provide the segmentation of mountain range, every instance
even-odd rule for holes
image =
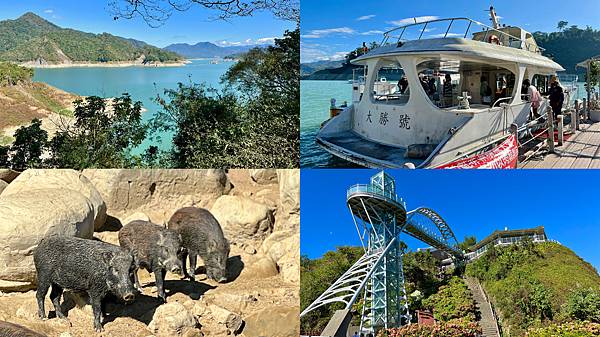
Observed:
[[[96,34],[60,27],[48,21],[33,13],[29,12],[14,20],[0,21],[0,61],[10,61],[20,63],[51,64],[67,64],[77,62],[96,62],[100,63],[115,62],[134,62],[144,64],[148,63],[182,61],[182,57],[175,53],[152,46],[144,42],[115,36],[108,33]]]
[[[245,53],[251,49],[257,47],[264,47],[268,45],[231,46],[223,47],[210,42],[199,42],[199,43],[192,45],[185,43],[171,44],[163,49],[179,54],[187,58],[208,58],[232,56],[238,54]]]

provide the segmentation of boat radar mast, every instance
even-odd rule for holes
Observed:
[[[490,6],[489,13],[490,11],[490,20],[494,29],[499,29],[500,27],[499,21],[495,10],[493,6]]]

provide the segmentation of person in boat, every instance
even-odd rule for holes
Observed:
[[[403,75],[399,81],[398,84],[399,90],[400,88],[400,93],[403,94],[405,93],[407,89],[409,84],[407,79],[405,75]]]
[[[488,83],[487,79],[486,78],[482,76],[481,78],[480,91],[480,95],[482,99],[482,104],[486,104],[491,106],[492,102],[492,90]]]
[[[534,120],[540,117],[540,114],[538,113],[538,109],[540,105],[541,101],[541,96],[539,92],[536,87],[531,84],[529,79],[525,79],[523,82],[523,85],[527,91],[527,98],[528,100],[531,104],[531,108]]]
[[[508,95],[507,82],[505,77],[501,77],[500,82],[500,86],[498,87],[499,91],[496,92],[495,102],[503,98],[508,97]]]
[[[555,118],[561,113],[564,100],[564,92],[557,77],[552,75],[550,87],[549,96],[550,104],[552,108],[554,117]]]
[[[429,86],[428,80],[426,75],[420,74],[419,76],[419,80],[425,92],[428,96],[430,95]]]
[[[369,49],[366,44],[366,42],[363,42],[362,46],[363,54],[367,54],[369,50]]]
[[[452,105],[453,98],[452,87],[452,80],[450,74],[446,74],[445,77],[442,90],[443,90],[443,105],[444,107],[448,107]]]

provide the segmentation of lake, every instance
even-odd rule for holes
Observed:
[[[225,62],[211,65],[210,60],[195,60],[183,67],[141,67],[107,68],[103,67],[75,68],[35,69],[34,81],[44,82],[68,92],[84,96],[116,97],[128,92],[134,101],[141,101],[147,111],[142,115],[145,121],[150,120],[161,107],[152,100],[159,94],[163,95],[165,89],[176,89],[178,82],[187,83],[203,83],[216,88],[220,88],[220,78],[233,63]],[[170,149],[172,145],[172,134],[166,133],[157,133],[153,135],[154,139],[148,138],[133,152],[140,153],[151,145],[155,145],[164,150]]]
[[[325,121],[329,118],[330,111],[329,110],[331,98],[335,98],[338,105],[346,101],[351,102],[352,90],[352,85],[346,81],[302,80],[300,84],[301,92],[301,132],[300,136],[301,158],[300,162],[301,168],[326,167],[347,167],[353,165],[349,163],[336,158],[320,148],[315,142],[316,135],[320,128],[321,123]]]
[[[331,98],[336,98],[338,106],[345,101],[351,102],[351,95],[352,85],[346,81],[308,80],[303,80],[301,83],[301,152],[301,168],[344,167],[355,167],[356,165],[342,160],[321,149],[315,142],[316,135],[320,128],[321,123],[325,121],[329,118],[329,110]],[[576,96],[580,99],[586,97],[584,83],[578,83],[579,90]]]

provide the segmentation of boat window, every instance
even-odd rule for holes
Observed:
[[[487,63],[446,59],[436,59],[423,62],[417,66],[420,82],[424,92],[433,104],[441,108],[488,108],[501,102],[509,102],[512,95],[515,81],[515,75],[507,69]]]
[[[533,76],[532,81],[532,85],[534,85],[541,94],[544,94],[548,92],[549,86],[549,76],[537,74]]]
[[[371,97],[373,101],[379,104],[387,104],[402,105],[407,103],[410,95],[410,90],[406,76],[400,64],[395,61],[386,61],[377,68],[376,76],[374,80],[371,84]]]

